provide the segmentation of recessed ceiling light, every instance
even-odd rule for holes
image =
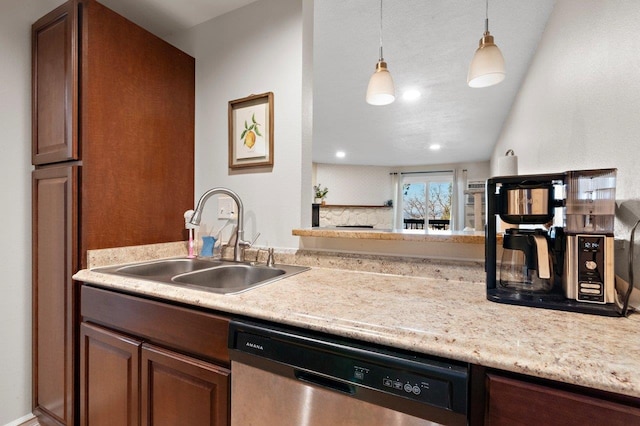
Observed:
[[[438,150],[442,147],[438,144],[433,144],[429,146],[429,149],[436,151],[434,150]]]
[[[413,101],[418,99],[421,97],[421,93],[418,90],[412,89],[403,92],[403,99],[407,101]]]
[[[335,155],[336,155],[337,158],[345,158],[346,154],[344,151],[337,151]]]

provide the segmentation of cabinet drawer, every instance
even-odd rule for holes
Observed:
[[[610,426],[640,424],[640,408],[626,405],[596,397],[568,391],[525,381],[500,376],[492,374],[487,374],[487,407],[485,424],[490,426],[505,425],[530,425],[561,426],[606,425]]]
[[[83,285],[81,292],[81,313],[83,320],[92,322],[139,337],[147,341],[151,342],[199,357],[216,361],[225,365],[230,365],[227,344],[229,318],[147,299]]]

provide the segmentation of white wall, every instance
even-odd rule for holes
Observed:
[[[393,198],[392,182],[390,176],[391,168],[383,166],[372,166],[340,165],[319,163],[315,165],[314,185],[318,184],[329,189],[326,199],[327,204],[358,205],[383,205],[385,201]],[[313,192],[311,187],[309,191]]]
[[[444,170],[457,170],[459,174],[458,198],[461,202],[457,214],[458,229],[463,229],[465,221],[464,192],[466,188],[466,182],[475,180],[485,181],[490,175],[490,162],[481,162],[399,167],[345,165],[314,163],[312,180],[314,185],[318,183],[330,190],[326,199],[327,204],[358,205],[381,205],[387,200],[393,200],[393,184],[390,172],[418,172]],[[402,224],[395,224],[396,229]],[[466,181],[464,173],[466,169]]]
[[[503,129],[493,154],[492,169],[495,173],[496,158],[510,148],[518,155],[519,174],[557,172],[575,169],[606,168],[618,167],[617,200],[640,199],[640,149],[640,80],[638,72],[640,63],[640,3],[636,0],[558,0],[543,35],[526,77]],[[616,223],[616,235],[628,233],[628,224]]]
[[[328,204],[382,205],[385,201],[393,198],[392,180],[390,176],[390,172],[408,172],[457,169],[462,170],[467,170],[467,180],[486,180],[489,176],[489,162],[476,162],[474,163],[466,163],[401,167],[373,166],[345,165],[315,163],[313,173],[313,185],[319,183],[324,187],[329,187],[329,192],[326,199]]]
[[[61,0],[3,0],[0,4],[0,70],[0,144],[2,151],[0,158],[0,181],[2,185],[2,207],[0,211],[0,260],[0,275],[2,279],[0,286],[0,339],[2,346],[0,353],[0,424],[5,424],[27,415],[31,410],[31,199],[31,25],[40,17],[60,4]]]
[[[413,166],[409,167],[395,168],[394,171],[401,172],[414,172],[431,171],[450,170],[457,169],[461,174],[463,170],[467,170],[466,174],[467,180],[486,180],[490,175],[490,165],[489,161],[482,161],[478,162],[458,163],[439,164],[437,165]]]
[[[195,183],[196,199],[206,190],[215,186],[227,187],[239,193],[245,207],[245,239],[251,239],[258,231],[262,235],[256,244],[277,247],[297,247],[299,240],[291,235],[291,229],[302,226],[302,159],[305,154],[302,145],[303,96],[302,92],[303,74],[303,6],[301,0],[262,0],[211,20],[171,37],[168,41],[196,57],[196,160]],[[270,91],[274,93],[274,131],[274,166],[272,171],[229,173],[227,152],[228,142],[228,101]],[[214,203],[205,209],[205,220],[213,224]],[[310,211],[303,216],[310,219]]]
[[[640,80],[638,73],[640,66],[640,3],[636,0],[558,0],[542,37],[535,56],[493,153],[492,170],[496,171],[496,158],[510,148],[518,154],[518,168],[520,174],[558,172],[574,169],[617,168],[617,203],[615,228],[616,244],[616,274],[628,280],[628,258],[630,230],[640,217]],[[640,267],[640,244],[636,242],[633,263],[636,274]],[[636,287],[640,289],[640,284],[636,278]]]

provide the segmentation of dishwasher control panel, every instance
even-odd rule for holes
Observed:
[[[450,381],[446,380],[440,379],[415,372],[399,370],[396,366],[390,367],[372,364],[366,364],[353,360],[349,360],[353,365],[353,374],[351,378],[348,377],[344,378],[355,383],[399,396],[435,405],[443,408],[452,409]]]
[[[245,323],[236,327],[232,321],[229,337],[230,358],[247,362],[247,355],[275,362],[291,370],[293,378],[355,396],[362,389],[437,407],[452,412],[466,414],[468,398],[468,365],[429,357],[425,355],[407,353],[385,348],[369,346],[362,343],[340,338],[296,331],[296,333],[278,327],[268,328]]]

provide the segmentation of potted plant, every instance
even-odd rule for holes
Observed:
[[[326,196],[328,192],[328,188],[326,187],[322,188],[321,184],[318,184],[313,187],[314,189],[314,193],[315,203],[318,204],[325,204],[325,200],[324,199]]]

